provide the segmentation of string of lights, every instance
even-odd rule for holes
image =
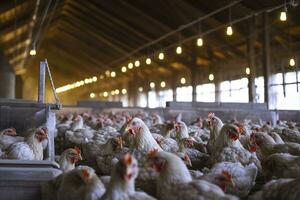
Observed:
[[[204,43],[203,37],[225,28],[226,32],[225,32],[227,36],[232,36],[234,32],[233,29],[233,25],[239,23],[252,17],[257,16],[265,12],[269,13],[280,9],[281,11],[279,17],[280,21],[284,22],[287,21],[287,5],[295,6],[293,1],[286,2],[286,1],[282,4],[261,10],[243,17],[232,20],[232,15],[231,10],[233,6],[241,2],[243,0],[239,0],[232,3],[214,11],[198,19],[180,27],[176,30],[169,33],[151,42],[136,49],[125,56],[109,64],[108,66],[112,66],[116,63],[122,60],[130,58],[138,52],[165,39],[170,36],[179,32],[193,25],[198,24],[200,27],[199,34],[186,38],[182,39],[178,42],[165,47],[146,56],[144,56],[144,59],[139,58],[133,62],[129,62],[127,65],[123,65],[120,70],[121,73],[125,73],[134,68],[134,67],[139,68],[142,64],[141,60],[145,60],[145,64],[150,65],[152,62],[151,58],[155,58],[157,55],[157,59],[163,61],[166,57],[166,50],[176,47],[175,51],[178,55],[182,54],[183,50],[182,44],[189,41],[196,39],[196,44],[198,47],[202,47]],[[229,20],[227,24],[224,24],[204,32],[201,31],[201,25],[202,21],[226,9],[230,10],[229,11]],[[97,82],[97,79],[93,79],[96,81],[87,82],[84,80],[89,80],[92,78],[86,78],[86,79],[72,83],[73,84],[68,84],[57,89],[56,93],[61,93],[75,88],[83,86],[90,83]],[[115,78],[118,74],[114,71],[105,70],[105,75],[101,74],[99,79],[110,78]],[[295,66],[297,62],[293,58],[289,60],[290,66]],[[214,80],[214,74],[210,73],[208,77],[209,82]],[[120,94],[120,91],[117,89],[110,92],[111,95]],[[106,91],[100,94],[100,96],[107,97],[110,93]],[[180,83],[184,85],[186,83],[186,79],[183,77],[180,79]],[[246,66],[245,72],[248,76],[250,73],[250,68]],[[166,82],[162,81],[160,85],[162,88],[166,87]],[[155,83],[150,81],[150,88],[155,88]],[[97,95],[95,93],[91,93],[89,97],[93,98]],[[126,94],[127,90],[122,88],[122,94]],[[139,90],[141,93],[144,89],[140,86]]]

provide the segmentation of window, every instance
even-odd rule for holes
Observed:
[[[248,80],[247,78],[244,78],[240,79],[231,81],[227,81],[221,82],[220,88],[221,92],[221,102],[248,102]]]
[[[255,98],[257,103],[264,103],[264,79],[262,76],[260,77],[255,78],[255,84],[256,92],[256,96]]]
[[[125,108],[126,107],[128,106],[128,95],[126,94],[122,94],[120,100]]]
[[[270,104],[270,108],[273,109],[280,109],[295,110],[299,110],[300,108],[300,85],[298,85],[298,92],[297,89],[297,83],[296,72],[288,72],[284,74],[285,78],[285,84],[283,84],[283,82],[282,73],[279,73],[272,76],[272,83],[270,89],[270,97],[271,95]],[[299,71],[298,74],[298,78],[300,74],[300,72]],[[284,94],[284,88],[285,90],[285,97]]]
[[[166,106],[166,102],[168,101],[172,101],[173,99],[173,92],[170,88],[169,90],[164,90],[159,92],[159,105],[160,107],[164,107]]]
[[[145,93],[139,93],[138,98],[137,105],[140,107],[146,107],[147,105],[147,97]]]
[[[176,88],[176,101],[189,102],[193,101],[192,100],[192,86],[187,86],[183,87],[180,87]]]
[[[159,106],[159,104],[156,93],[155,91],[149,91],[148,94],[148,98],[149,108],[154,108]]]
[[[197,101],[206,102],[214,102],[215,100],[215,84],[211,83],[207,84],[198,85],[196,88],[197,98]]]

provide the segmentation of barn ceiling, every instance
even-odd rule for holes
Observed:
[[[180,57],[176,56],[173,48],[166,51],[167,58],[163,61],[154,58],[151,67],[141,69],[134,69],[131,73],[121,73],[120,70],[122,66],[135,59],[160,50],[167,46],[177,43],[181,40],[199,34],[199,25],[192,26],[138,52],[134,55],[127,57],[128,53],[184,25],[228,4],[234,2],[215,0],[208,1],[190,0],[154,0],[150,1],[142,0],[113,0],[109,1],[101,0],[53,0],[45,1],[41,0],[38,6],[36,0],[1,0],[0,5],[0,44],[9,62],[14,68],[17,74],[23,74],[33,66],[37,66],[40,60],[47,58],[51,66],[57,86],[60,86],[89,77],[102,74],[107,70],[116,71],[118,75],[121,74],[115,82],[119,82],[131,80],[138,76],[145,79],[158,71],[160,76],[170,76],[175,73],[190,69],[191,57],[196,41],[183,42],[184,55]],[[224,29],[205,36],[205,46],[200,50],[196,50],[196,60],[197,66],[204,68],[216,63],[221,63],[226,60],[239,59],[247,59],[247,39],[249,35],[249,23],[245,21],[234,26],[234,37],[230,38],[224,34]],[[297,7],[288,9],[288,21],[283,26],[278,17],[279,10],[270,14],[272,33],[271,44],[282,49],[300,49],[300,21],[300,9]],[[231,11],[233,20],[282,3],[282,0],[244,0],[232,7]],[[204,20],[201,24],[201,31],[205,31],[228,23],[228,11],[226,10]],[[37,55],[33,57],[28,54],[34,41],[36,41]],[[257,16],[256,23],[258,37],[262,29],[261,16]],[[262,46],[259,36],[254,47],[259,51]],[[32,18],[36,10],[36,21]],[[43,16],[47,9],[47,14],[43,20]]]

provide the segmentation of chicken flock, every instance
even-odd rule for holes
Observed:
[[[125,112],[109,113],[101,112],[92,114],[84,113],[80,114],[70,113],[62,115],[57,115],[55,138],[55,146],[56,160],[60,167],[61,174],[42,185],[42,197],[46,200],[60,200],[64,199],[85,200],[126,200],[133,199],[148,200],[157,199],[161,200],[208,199],[214,200],[227,199],[299,199],[300,177],[300,123],[283,121],[278,121],[276,125],[260,121],[256,123],[246,119],[242,123],[235,120],[224,122],[212,112],[205,117],[200,117],[189,124],[182,121],[181,114],[165,121],[159,114],[142,112],[132,113]],[[14,127],[0,131],[0,159],[37,160],[44,160],[43,154],[48,136],[47,128],[41,127],[29,131],[25,138],[18,135]]]

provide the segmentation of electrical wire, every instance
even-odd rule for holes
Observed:
[[[40,35],[41,30],[45,21],[49,8],[52,2],[52,0],[49,0],[45,10],[40,24],[38,28],[38,30],[36,34],[32,43],[33,46],[36,47],[36,43]]]

